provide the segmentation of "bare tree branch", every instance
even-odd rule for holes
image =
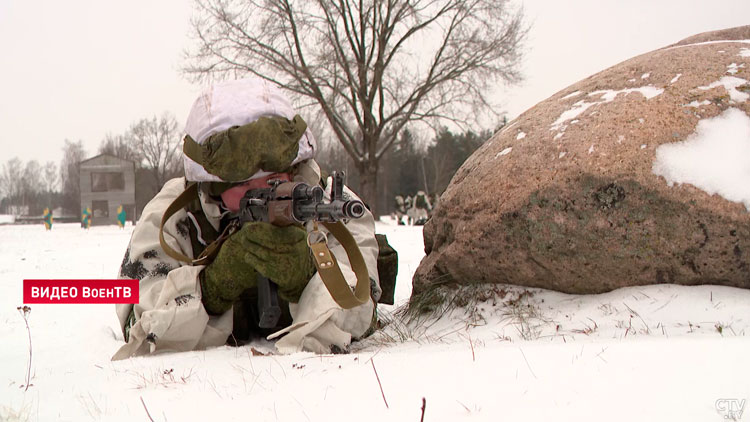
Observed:
[[[297,0],[196,0],[197,14],[192,23],[196,44],[186,54],[185,75],[196,81],[253,75],[275,83],[288,90],[298,104],[320,110],[325,117],[333,134],[358,166],[364,199],[374,207],[378,161],[393,144],[399,132],[411,123],[422,122],[437,128],[448,122],[469,128],[500,115],[489,99],[494,87],[518,81],[522,45],[527,33],[522,10],[512,8],[509,0],[317,0],[313,2]]]
[[[178,125],[175,117],[168,113],[159,118],[155,116],[149,119],[143,119],[133,124],[129,130],[124,136],[132,145],[146,168],[150,170],[153,176],[156,190],[160,189],[170,178],[174,177],[182,172],[182,165],[180,145],[180,135],[177,129]]]

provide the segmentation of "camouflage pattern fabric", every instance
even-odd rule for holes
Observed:
[[[207,138],[203,144],[198,144],[189,135],[185,137],[183,151],[189,158],[202,166],[207,172],[216,176],[227,182],[238,182],[246,180],[260,170],[271,172],[282,172],[290,168],[298,153],[299,147],[298,141],[308,126],[298,114],[291,120],[281,117],[263,117],[252,123],[242,126],[235,126]]]
[[[251,242],[248,238],[252,235],[251,231],[244,228],[228,238],[222,245],[214,261],[205,268],[200,274],[200,279],[202,294],[202,301],[207,311],[211,314],[218,315],[230,309],[233,303],[245,289],[255,287],[257,283],[257,273],[253,265],[246,260],[246,245]]]
[[[289,302],[297,302],[308,281],[316,271],[306,241],[306,232],[303,228],[295,226],[278,227],[265,223],[258,222],[246,224],[223,244],[213,263],[207,266],[200,275],[204,306],[209,313],[218,314],[228,311],[243,291],[256,286],[258,273],[265,276],[278,285],[279,297]]]
[[[248,237],[249,242],[245,244],[247,254],[245,258],[261,274],[277,284],[279,296],[286,301],[294,303],[298,302],[303,290],[316,271],[312,256],[306,241],[307,233],[302,227],[296,226],[277,227],[267,223],[257,222],[244,225],[242,230],[248,230],[253,234]]]

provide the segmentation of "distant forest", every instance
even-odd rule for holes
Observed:
[[[431,141],[421,146],[410,130],[404,130],[392,147],[380,160],[378,174],[378,203],[380,208],[378,214],[392,214],[395,210],[395,195],[412,196],[421,190],[432,198],[442,194],[459,168],[470,155],[492,136],[493,132],[488,130],[477,133],[470,131],[454,133],[444,127]],[[337,142],[324,148],[318,154],[316,159],[325,171],[340,170],[346,172],[348,185],[356,192],[359,185],[358,175],[351,159]],[[502,129],[503,124],[494,130]]]
[[[102,141],[97,152],[91,153],[84,150],[82,143],[65,140],[62,150],[63,158],[59,164],[48,162],[43,165],[34,160],[23,163],[18,157],[0,164],[0,214],[12,214],[18,216],[41,216],[45,208],[56,209],[58,214],[72,216],[80,215],[80,199],[78,162],[99,154],[109,154],[136,162],[136,203],[138,216],[146,205],[169,179],[183,175],[180,136],[173,116],[166,114],[159,118],[155,117],[137,122],[123,135],[109,135]],[[422,190],[432,197],[442,194],[463,162],[492,135],[492,131],[455,133],[443,127],[430,142],[419,142],[410,130],[404,130],[390,149],[380,160],[378,174],[378,215],[389,214],[395,211],[394,200],[395,195],[413,195]],[[352,159],[336,141],[320,142],[320,147],[316,159],[325,171],[345,171],[347,183],[356,193],[359,186],[359,178]]]

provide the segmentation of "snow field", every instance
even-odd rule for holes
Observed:
[[[664,285],[622,289],[602,295],[576,296],[535,289],[496,285],[499,294],[463,310],[449,310],[439,319],[425,319],[408,325],[395,320],[380,333],[353,346],[354,353],[342,355],[254,355],[274,350],[270,342],[262,341],[243,347],[167,354],[110,362],[110,356],[123,344],[113,305],[33,305],[29,320],[33,348],[31,388],[20,388],[27,374],[28,340],[25,324],[16,307],[21,305],[23,278],[114,278],[133,228],[95,227],[85,232],[76,224],[56,224],[49,233],[40,226],[0,226],[0,420],[59,421],[171,421],[216,420],[243,421],[420,420],[423,397],[426,401],[424,421],[503,420],[653,420],[720,421],[726,416],[717,410],[717,399],[750,399],[748,384],[750,343],[746,336],[750,320],[750,291],[718,286],[691,287]],[[421,227],[396,226],[389,219],[377,225],[397,250],[400,258],[395,306],[379,307],[387,317],[411,295],[411,278],[423,255]]]

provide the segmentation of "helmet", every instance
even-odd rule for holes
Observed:
[[[240,182],[265,176],[313,157],[317,148],[315,139],[300,116],[296,115],[290,102],[277,86],[265,80],[255,77],[217,83],[205,89],[194,102],[185,125],[184,164],[186,179],[190,181],[209,182]]]

